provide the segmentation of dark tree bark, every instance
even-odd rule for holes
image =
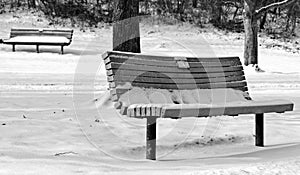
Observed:
[[[35,0],[28,0],[27,4],[28,2],[28,8],[36,8],[36,5]]]
[[[248,66],[250,64],[258,64],[258,36],[257,38],[258,32],[257,19],[255,13],[255,9],[256,11],[254,4],[251,4],[245,3],[244,22],[245,34],[244,49],[244,65]]]
[[[198,4],[198,0],[192,0],[192,4],[193,8],[197,8]]]
[[[261,30],[266,28],[264,27],[267,21],[267,19],[268,13],[266,12],[263,16],[260,21],[260,26],[259,29]]]
[[[113,50],[115,51],[119,51],[130,52],[139,53],[141,52],[140,43],[139,16],[138,18],[139,8],[139,0],[115,0],[114,9],[114,14],[113,18],[114,22],[113,29]]]
[[[34,0],[32,0],[32,7],[35,8],[36,8],[36,1]]]
[[[31,7],[31,2],[30,1],[32,0],[28,0],[27,3],[29,10]]]
[[[179,14],[179,18],[182,22],[183,20],[183,15],[186,2],[185,0],[177,0],[177,13]]]
[[[221,26],[223,22],[222,21],[222,12],[223,14],[222,2],[220,1],[215,1],[215,2],[211,4],[212,11],[213,13],[212,17],[212,21],[211,21],[214,25],[219,26]]]
[[[265,5],[259,0],[244,0],[244,16],[243,14],[244,20],[245,35],[244,50],[244,63],[247,67],[250,64],[254,64],[252,65],[258,64],[258,19],[259,19],[261,15],[265,13],[271,9],[287,5],[295,2],[298,0],[283,0],[279,2],[271,3]]]
[[[10,4],[10,8],[14,8],[14,1],[12,0]]]

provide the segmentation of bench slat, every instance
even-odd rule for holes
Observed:
[[[180,74],[185,73],[207,73],[207,72],[211,73],[239,71],[240,71],[244,70],[242,66],[226,67],[217,67],[199,68],[181,69],[170,67],[163,67],[144,65],[132,65],[116,63],[112,63],[108,65],[106,65],[106,69],[108,70],[112,70],[113,74],[117,74],[119,70],[133,70],[137,71],[138,70],[146,72],[149,71],[153,71],[162,73],[176,73]]]
[[[166,77],[157,78],[138,76],[139,77],[131,76],[109,76],[108,79],[109,82],[129,82],[148,83],[167,84],[173,84],[171,83],[180,84],[204,84],[211,83],[224,82],[241,81],[245,80],[245,77],[243,76],[235,76],[223,77],[211,78],[193,79],[194,78],[186,79],[173,79]]]
[[[71,29],[52,29],[46,28],[42,29],[34,28],[12,28],[11,31],[13,32],[22,31],[26,32],[29,31],[27,32],[34,31],[38,31],[42,30],[44,31],[48,31],[52,32],[50,31],[57,32],[73,32],[73,30]]]
[[[205,89],[225,88],[227,88],[244,87],[248,85],[247,84],[245,81],[240,81],[236,82],[224,82],[216,83],[198,84],[165,84],[147,83],[142,83],[134,82],[133,81],[132,86],[149,88],[164,89]],[[123,87],[124,83],[114,82],[110,82],[109,84],[110,88],[115,88],[119,86],[119,85]]]
[[[244,76],[244,72],[242,71],[221,72],[217,73],[213,72],[212,73],[208,72],[198,73],[190,73],[192,72],[184,73],[167,73],[165,74],[154,72],[149,71],[147,72],[140,70],[119,70],[115,75],[114,72],[111,70],[107,70],[107,75],[110,76],[123,76],[121,75],[127,76],[131,76],[135,77],[139,76],[153,78],[164,78],[167,76],[171,78],[172,79],[193,79],[212,78],[235,76]]]
[[[13,28],[11,29],[10,38],[11,38],[19,36],[61,36],[65,37],[72,40],[73,30],[69,29],[70,30],[66,29],[21,29]]]
[[[105,61],[108,58],[112,57],[116,57],[126,59],[138,58],[140,59],[151,60],[170,61],[174,61],[174,58],[176,57],[161,55],[151,55],[135,53],[112,51],[108,51],[102,55],[102,57]],[[240,62],[240,61],[239,57],[205,57],[201,58],[195,57],[183,57],[186,58],[188,62],[220,62],[228,60],[231,61],[235,61]]]
[[[130,58],[125,58],[121,57],[121,58],[116,56],[112,56],[108,58],[104,60],[104,61],[106,65],[112,63],[122,63],[138,65],[147,65],[165,67],[177,67],[176,62],[175,60],[163,61],[165,60],[153,60],[147,59],[149,60],[137,58],[136,57]],[[190,67],[193,68],[202,67],[200,68],[207,67],[221,67],[236,66],[241,65],[240,60],[238,59],[230,60],[210,59],[209,61],[205,62],[188,62]]]
[[[11,30],[11,33],[18,33],[16,34],[21,33],[59,33],[64,34],[70,33],[74,32],[71,30],[67,31],[53,30],[48,30],[44,29],[38,30],[39,29],[35,30]]]
[[[69,39],[73,38],[72,37],[72,34],[66,33],[40,33],[36,32],[38,33],[11,33],[10,38],[12,38],[20,36],[58,36],[65,37]]]

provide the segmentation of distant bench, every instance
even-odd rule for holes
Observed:
[[[10,34],[10,38],[6,40],[2,40],[3,44],[8,44],[12,45],[12,51],[15,52],[15,46],[18,45],[36,45],[37,54],[38,52],[39,54],[39,46],[42,45],[57,46],[61,46],[61,51],[62,55],[64,51],[64,46],[66,46],[70,45],[72,41],[73,31],[74,30],[68,29],[22,29],[12,28]]]
[[[146,159],[156,160],[156,120],[159,118],[171,118],[198,117],[206,117],[227,115],[232,116],[237,116],[240,114],[255,114],[256,128],[255,142],[256,146],[264,146],[264,113],[272,113],[270,112],[282,113],[293,110],[293,103],[287,100],[265,101],[253,101],[249,95],[243,67],[238,57],[210,58],[173,57],[167,56],[157,56],[120,52],[107,52],[103,56],[107,73],[112,100],[115,101],[115,107],[120,110],[120,114],[136,118],[147,118],[146,147]],[[186,102],[172,99],[168,99],[168,94],[164,97],[168,102],[162,104],[149,102],[143,95],[143,91],[157,90],[161,94],[166,93],[174,94],[174,92],[185,93],[194,92],[198,94],[186,98]],[[224,100],[227,98],[237,98],[237,101]],[[212,101],[207,101],[204,99],[211,96]],[[130,99],[130,95],[135,95],[137,98]],[[197,99],[193,102],[192,98]]]

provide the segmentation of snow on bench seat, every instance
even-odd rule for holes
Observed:
[[[18,37],[14,37],[4,41],[7,43],[33,43],[37,44],[37,43],[41,44],[52,43],[57,43],[66,44],[70,42],[70,40],[65,37],[57,36],[16,36]]]

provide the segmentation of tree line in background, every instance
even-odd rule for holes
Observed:
[[[227,29],[239,32],[243,30],[243,20],[244,0],[140,0],[140,15],[159,15],[165,18],[166,23],[172,23],[176,20],[195,24],[201,27],[205,24],[211,23],[215,26],[223,29]],[[65,19],[63,18],[71,19],[71,22],[80,24],[84,20],[86,25],[95,26],[100,22],[111,23],[113,20],[114,0],[0,0],[0,8],[2,13],[6,11],[11,11],[18,9],[26,8],[40,10],[50,19],[54,20],[60,18]],[[284,7],[280,7],[267,10],[260,14],[258,18],[259,24],[259,29],[267,31],[270,34],[278,34],[283,33],[289,35],[294,33],[297,22],[300,17],[300,1],[297,0],[292,3]],[[282,1],[283,0],[260,0],[256,6],[261,6]]]
[[[295,35],[295,29],[299,22],[300,14],[300,0],[0,0],[0,13],[8,11],[14,11],[18,9],[31,9],[41,11],[54,23],[59,23],[66,20],[73,25],[99,27],[99,23],[110,23],[117,21],[115,13],[122,15],[127,13],[125,9],[128,11],[132,10],[131,6],[138,10],[138,15],[146,15],[159,16],[161,21],[168,24],[175,24],[179,21],[191,23],[203,28],[207,24],[212,24],[216,27],[223,29],[237,32],[241,32],[245,31],[245,65],[253,64],[257,64],[257,46],[258,48],[257,36],[259,31],[263,31],[276,37],[291,37]],[[139,4],[137,8],[135,4]],[[130,13],[126,16],[130,17]]]

